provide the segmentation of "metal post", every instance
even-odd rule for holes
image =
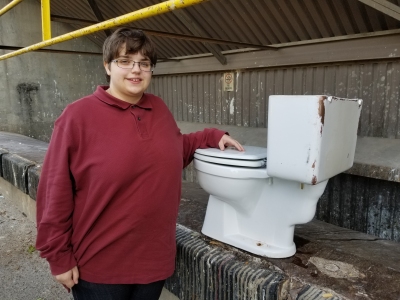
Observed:
[[[36,50],[69,40],[87,35],[93,33],[139,20],[162,14],[173,10],[209,1],[207,0],[170,0],[158,4],[141,9],[131,13],[126,14],[116,18],[112,19],[71,32],[24,48],[4,55],[0,56],[0,60],[2,60],[13,57],[18,55]]]
[[[11,2],[3,8],[0,11],[0,16],[2,15],[12,8],[24,0],[14,0]]]
[[[41,0],[41,4],[42,24],[42,37],[43,41],[51,39],[51,26],[50,7],[50,0]]]

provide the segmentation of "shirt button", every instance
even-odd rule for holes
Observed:
[[[141,121],[141,119],[142,118],[138,117],[138,120]]]

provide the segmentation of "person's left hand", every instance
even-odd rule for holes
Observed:
[[[239,151],[244,151],[244,149],[242,145],[237,141],[233,139],[233,138],[226,134],[224,134],[219,142],[219,146],[220,150],[224,150],[227,146],[231,146],[236,148]]]

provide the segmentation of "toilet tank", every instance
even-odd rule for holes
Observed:
[[[299,95],[295,96],[279,95],[269,96],[268,117],[267,158],[267,174],[271,176],[313,185],[330,178],[350,168],[353,164],[356,145],[358,124],[363,100],[357,99],[348,99],[331,96],[317,95]]]

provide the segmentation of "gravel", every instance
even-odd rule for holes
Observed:
[[[36,236],[36,225],[30,220],[10,202],[0,195],[0,299],[5,300],[72,300],[72,295],[68,293],[64,287],[54,281],[50,273],[49,267],[46,261],[39,257],[38,251],[34,248]]]

